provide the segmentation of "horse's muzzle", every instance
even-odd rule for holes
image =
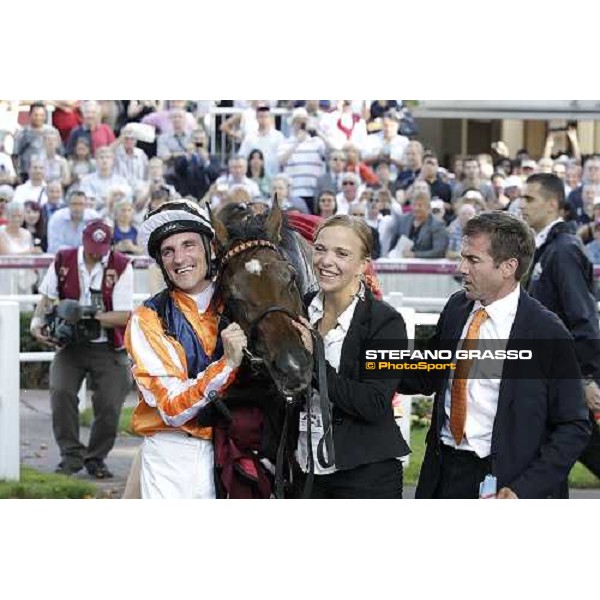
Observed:
[[[277,380],[279,387],[287,393],[295,394],[304,390],[310,384],[312,377],[313,360],[310,353],[304,349],[292,348],[294,349],[285,350],[278,353],[273,364],[274,376]]]

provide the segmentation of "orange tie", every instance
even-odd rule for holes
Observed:
[[[450,430],[457,445],[461,443],[464,433],[466,421],[467,405],[467,390],[468,376],[473,361],[469,359],[459,359],[456,364],[455,376],[453,382],[451,393],[450,426]],[[487,312],[483,308],[476,311],[468,328],[466,336],[461,350],[470,350],[476,348],[481,326],[488,317]]]

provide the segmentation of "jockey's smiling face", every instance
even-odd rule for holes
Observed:
[[[161,257],[164,267],[169,278],[176,288],[188,294],[198,294],[207,288],[211,281],[205,279],[207,269],[205,251],[200,234],[193,232],[182,232],[169,237],[162,242],[160,250]]]

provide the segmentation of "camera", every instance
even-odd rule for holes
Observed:
[[[96,313],[103,310],[101,296],[98,300],[98,292],[92,299],[92,304],[84,306],[80,305],[78,301],[69,299],[62,299],[46,316],[46,321],[49,337],[55,339],[61,346],[65,346],[80,342],[87,342],[98,338],[101,333],[101,324],[95,317]]]

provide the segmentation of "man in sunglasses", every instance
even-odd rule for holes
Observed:
[[[8,221],[5,215],[6,209],[6,205],[12,200],[14,193],[13,188],[9,185],[0,185],[0,225],[6,225]]]
[[[360,188],[360,177],[354,173],[345,173],[342,178],[342,183],[341,192],[336,196],[337,208],[337,214],[348,214],[350,204],[358,200],[362,191]]]

